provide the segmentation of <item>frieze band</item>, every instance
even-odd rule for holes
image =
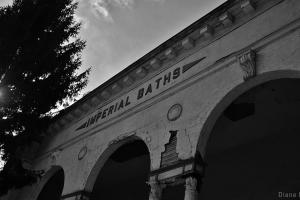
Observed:
[[[135,96],[133,96],[129,95],[103,108],[101,107],[98,112],[91,117],[76,129],[76,131],[86,128],[92,125],[97,123],[102,120],[120,111],[123,111],[132,104],[132,102],[142,101],[153,93],[166,86],[165,90],[173,84],[175,80],[179,78],[190,69],[204,59],[206,58],[204,57],[189,63],[181,67],[176,67],[176,68],[161,75],[151,81],[145,86],[142,87],[136,90],[137,91]]]

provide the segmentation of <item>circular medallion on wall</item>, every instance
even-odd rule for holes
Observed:
[[[85,156],[87,153],[87,146],[85,146],[81,148],[78,154],[78,160],[82,160]]]
[[[167,117],[169,121],[174,121],[178,119],[181,115],[182,111],[182,106],[179,104],[173,104],[175,105],[171,106],[172,107],[168,110]]]

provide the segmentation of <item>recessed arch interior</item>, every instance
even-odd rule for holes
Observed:
[[[57,166],[51,170],[50,169],[51,175],[49,172],[48,174],[49,178],[47,179],[40,192],[38,195],[37,200],[60,200],[64,185],[64,181],[65,177],[64,176],[64,172],[62,168]]]
[[[105,161],[104,165],[99,170],[98,174],[94,182],[93,188],[91,192],[90,199],[93,200],[100,199],[115,200],[120,199],[141,200],[149,198],[149,188],[146,182],[148,181],[148,177],[150,170],[150,157],[148,149],[145,143],[141,140],[135,140],[137,139],[127,141],[121,145],[117,145],[118,149],[114,147],[115,151],[112,152]]]
[[[300,163],[300,158],[297,153],[300,152],[300,127],[299,123],[300,115],[300,79],[292,78],[280,78],[273,80],[269,80],[254,87],[246,91],[233,100],[219,116],[211,131],[205,152],[205,160],[207,164],[206,170],[200,194],[200,199],[265,199],[277,199],[284,193],[298,193],[300,190],[300,175],[299,171]]]
[[[236,99],[241,95],[246,92],[257,86],[262,84],[273,80],[284,79],[300,79],[300,71],[294,70],[275,70],[277,71],[265,72],[251,79],[236,86],[229,91],[227,93],[224,97],[216,102],[213,109],[209,112],[207,117],[201,129],[197,145],[197,151],[200,152],[201,156],[205,158],[207,144],[213,129],[218,119],[222,114],[227,107]]]

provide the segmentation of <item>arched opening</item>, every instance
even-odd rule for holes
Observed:
[[[298,154],[300,151],[300,125],[299,121],[300,117],[300,79],[278,79],[276,80],[268,81],[249,90],[238,97],[226,108],[216,122],[211,132],[206,148],[205,160],[207,164],[199,199],[249,199],[262,200],[286,198],[299,198],[300,184],[300,158]]]
[[[150,158],[149,154],[148,149],[144,142],[140,140],[133,140],[124,144],[112,153],[105,163],[101,169],[99,174],[94,184],[92,192],[90,198],[92,200],[102,199],[111,200],[117,200],[121,199],[126,200],[144,200],[149,199],[149,188],[147,185],[148,177],[150,169]]]
[[[54,172],[50,178],[47,181],[43,187],[37,198],[37,200],[60,200],[61,198],[62,191],[64,186],[64,172],[62,168],[60,168],[55,172]]]

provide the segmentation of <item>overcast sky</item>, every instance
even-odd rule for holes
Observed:
[[[85,91],[89,91],[95,88],[126,67],[169,38],[224,2],[224,0],[79,0],[79,6],[75,18],[83,23],[82,29],[80,34],[83,39],[87,41],[87,46],[83,53],[83,69],[93,66],[88,86]],[[13,0],[0,0],[0,5],[6,5]]]

